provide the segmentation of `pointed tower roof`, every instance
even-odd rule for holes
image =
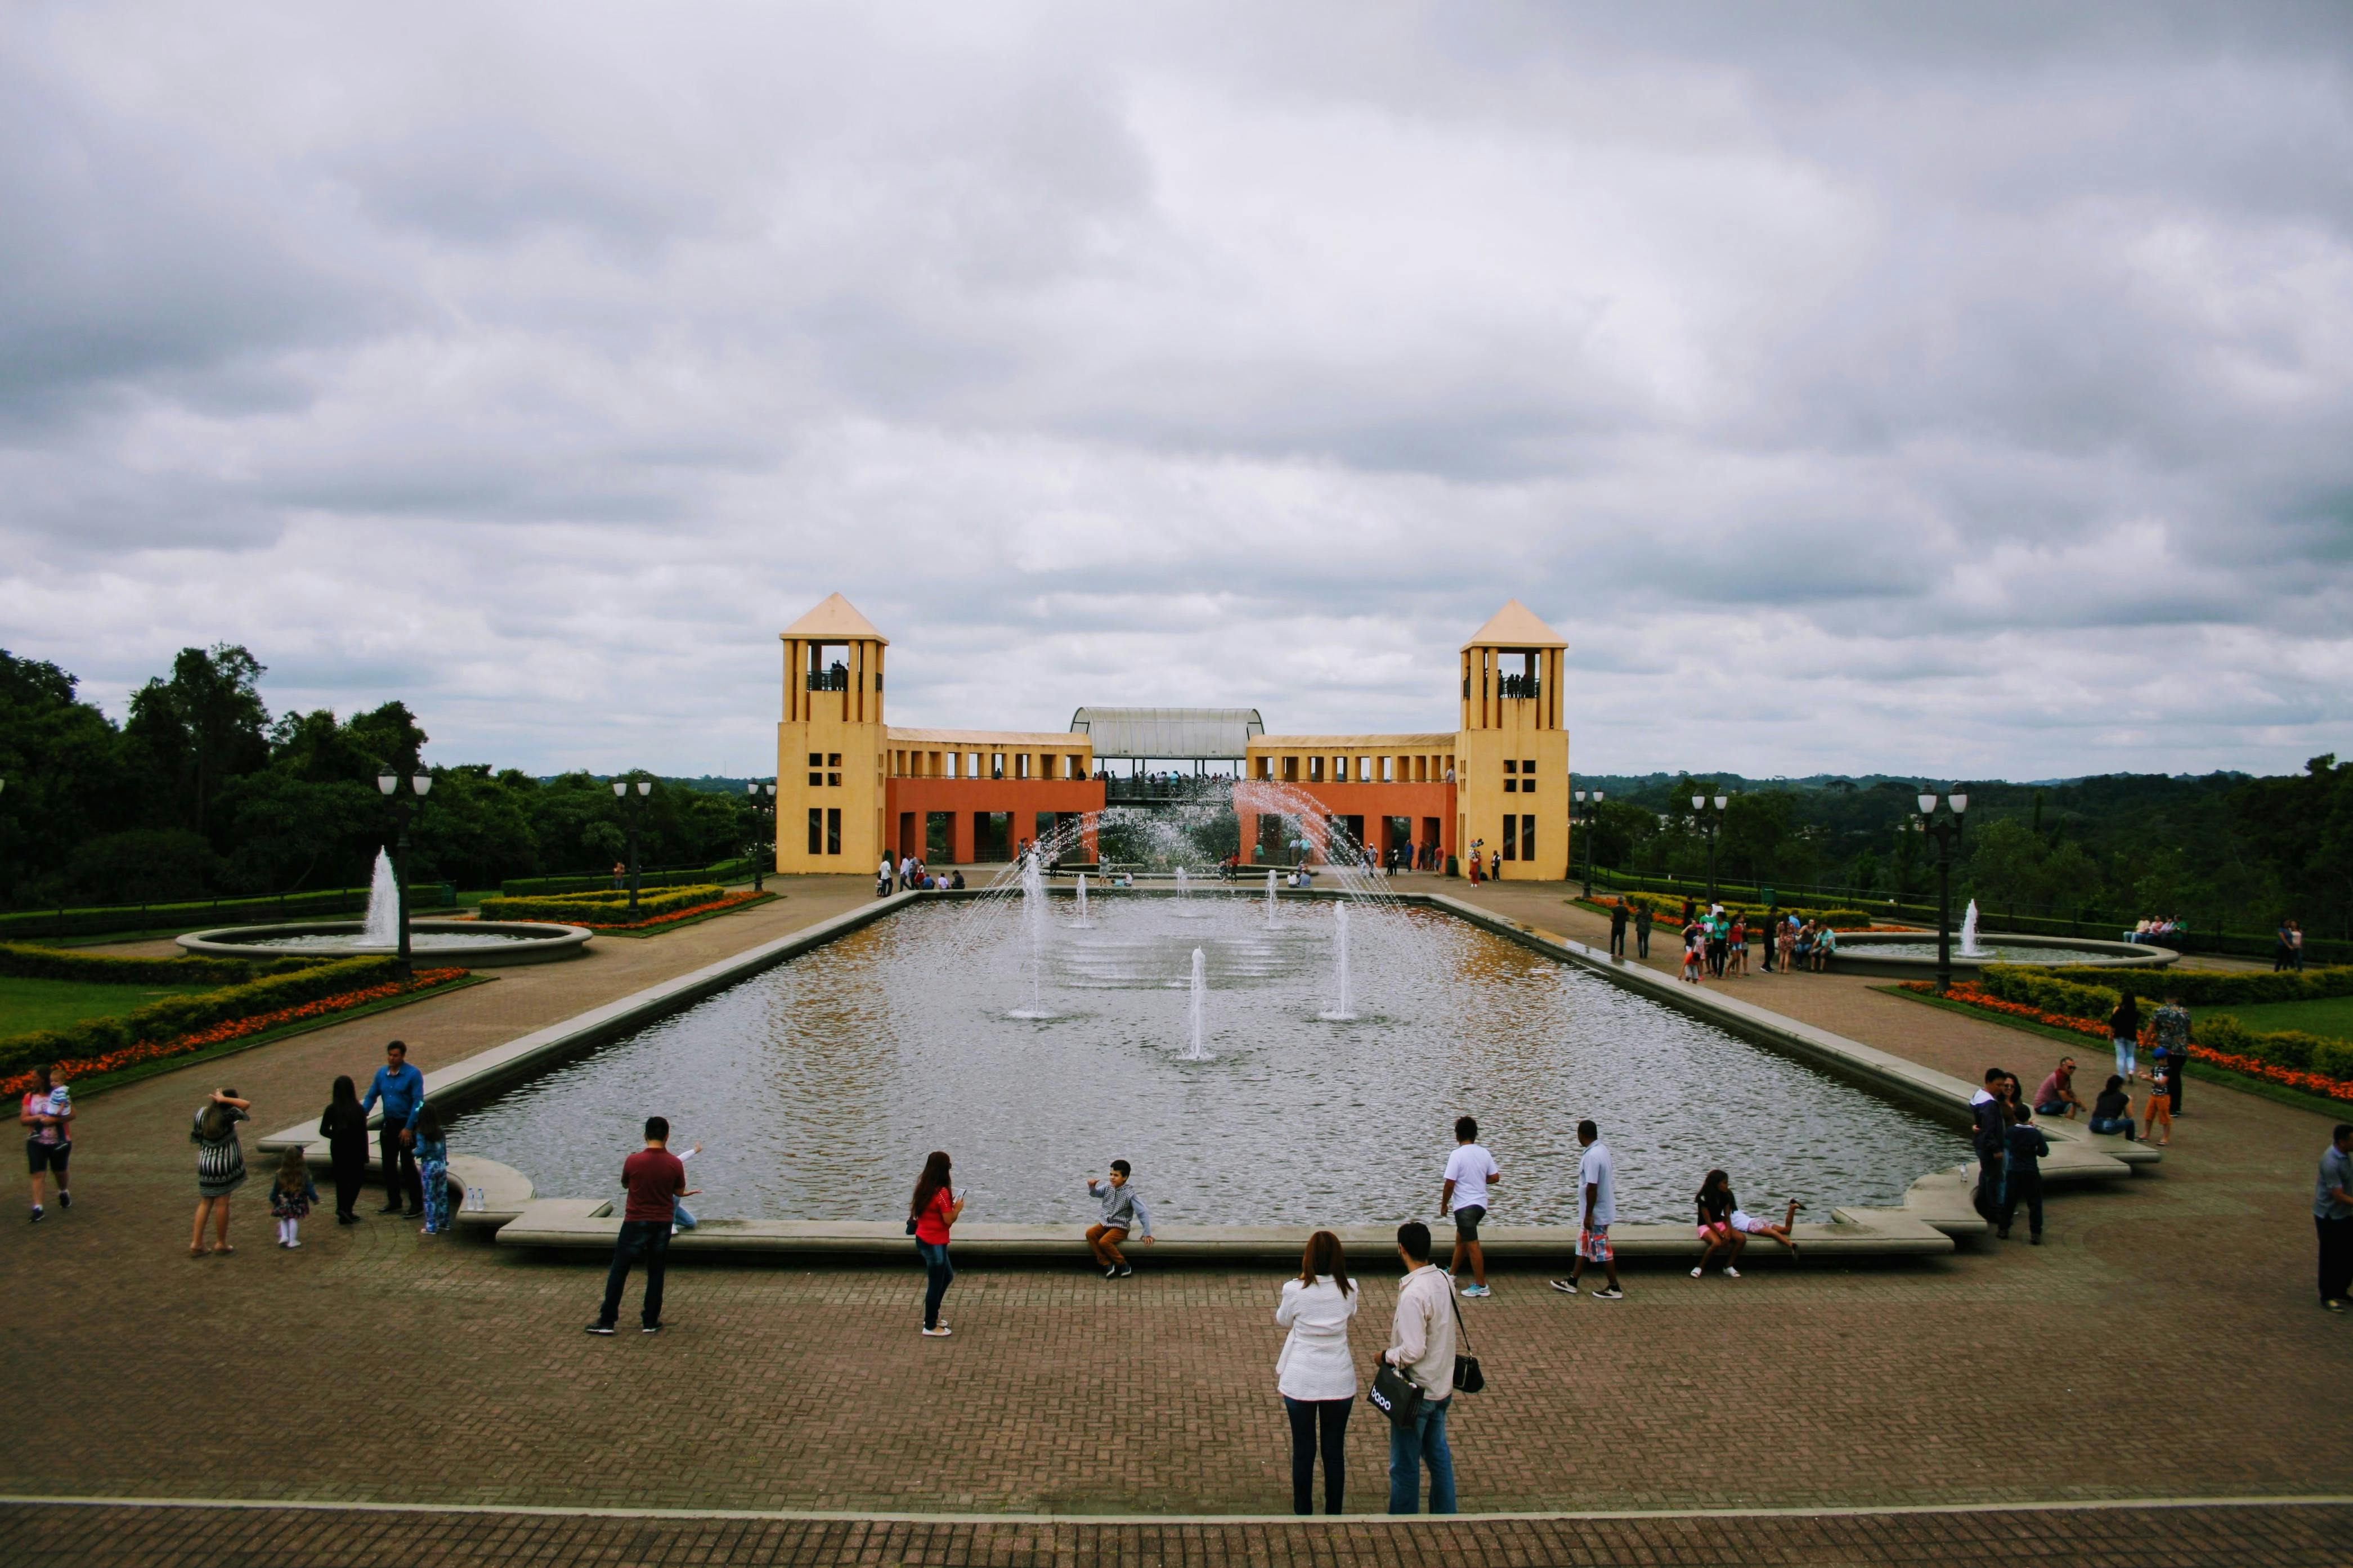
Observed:
[[[1537,647],[1567,647],[1567,641],[1516,599],[1508,600],[1463,646],[1464,650],[1475,647],[1527,648]]]
[[[886,644],[889,640],[839,592],[831,594],[781,633],[780,637],[830,641],[871,640]]]

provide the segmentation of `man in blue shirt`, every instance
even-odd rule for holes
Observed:
[[[408,1217],[422,1215],[422,1184],[412,1149],[414,1125],[425,1097],[423,1074],[406,1062],[406,1043],[396,1039],[386,1046],[386,1064],[375,1072],[362,1103],[363,1116],[382,1101],[383,1117],[379,1131],[380,1148],[387,1200],[380,1213],[394,1214],[401,1211],[403,1192],[406,1193]]]

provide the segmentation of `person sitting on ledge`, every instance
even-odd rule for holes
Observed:
[[[2128,1096],[2123,1087],[2125,1081],[2121,1075],[2110,1075],[2103,1092],[2096,1097],[2091,1110],[2088,1125],[2090,1132],[2102,1135],[2120,1133],[2128,1141],[2136,1141],[2136,1124]]]
[[[2063,1059],[2038,1089],[2034,1098],[2034,1112],[2042,1116],[2063,1116],[2070,1119],[2084,1107],[2072,1088],[2072,1077],[2077,1064],[2072,1056]]]

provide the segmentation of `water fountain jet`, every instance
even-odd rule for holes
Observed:
[[[1354,1021],[1356,1016],[1353,1011],[1350,967],[1350,919],[1348,905],[1343,901],[1335,906],[1335,995],[1334,1007],[1318,1015],[1324,1021]]]
[[[1212,1059],[1205,1042],[1205,1005],[1206,985],[1205,952],[1201,948],[1192,950],[1187,1019],[1189,1045],[1180,1059],[1199,1061]]]

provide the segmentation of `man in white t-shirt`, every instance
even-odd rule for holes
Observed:
[[[1441,1217],[1451,1213],[1456,1226],[1456,1239],[1447,1272],[1457,1277],[1467,1252],[1475,1282],[1460,1292],[1465,1298],[1484,1298],[1491,1294],[1483,1279],[1483,1253],[1477,1230],[1487,1211],[1487,1188],[1500,1180],[1499,1170],[1490,1153],[1476,1142],[1478,1131],[1476,1120],[1467,1114],[1458,1119],[1454,1130],[1459,1144],[1446,1164],[1440,1205]]]
[[[1581,1219],[1577,1261],[1569,1277],[1550,1281],[1554,1289],[1568,1295],[1577,1294],[1579,1279],[1588,1261],[1600,1264],[1606,1271],[1605,1287],[1593,1292],[1595,1299],[1612,1300],[1622,1299],[1608,1231],[1615,1217],[1614,1193],[1614,1161],[1607,1145],[1599,1142],[1597,1123],[1587,1119],[1578,1122],[1577,1140],[1584,1152],[1580,1164]]]

